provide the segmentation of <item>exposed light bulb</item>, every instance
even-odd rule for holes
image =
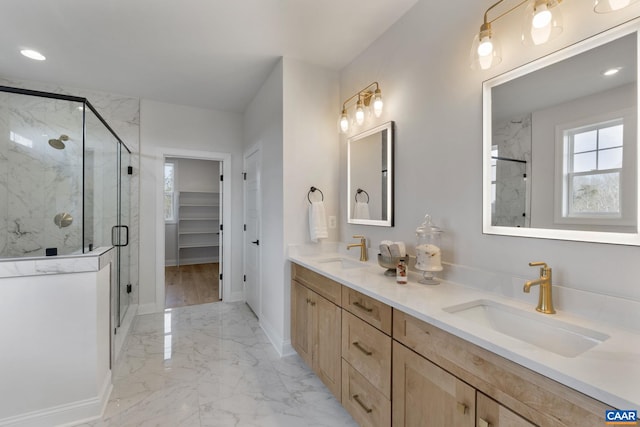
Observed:
[[[24,49],[19,52],[24,56],[34,60],[43,61],[47,58],[46,57],[40,53],[34,50],[28,49]]]
[[[493,43],[490,36],[484,36],[480,41],[477,51],[479,56],[482,57],[486,57],[492,54],[493,50]]]
[[[357,105],[355,115],[356,122],[358,125],[362,125],[364,123],[365,115],[363,104],[361,100],[359,99],[357,103]]]
[[[536,7],[533,18],[532,23],[533,28],[537,29],[541,29],[547,27],[551,23],[552,17],[552,13],[548,9],[546,4],[542,4],[540,7]]]
[[[383,107],[383,102],[380,89],[376,89],[375,93],[373,97],[373,106],[374,114],[376,117],[380,117],[382,113]]]
[[[349,128],[349,121],[347,115],[346,109],[343,109],[342,112],[340,120],[340,128],[343,133],[347,132]]]

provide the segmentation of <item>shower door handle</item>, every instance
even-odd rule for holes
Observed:
[[[128,246],[129,242],[129,230],[128,226],[124,225],[119,226],[117,225],[112,227],[112,245],[116,247],[123,247]],[[120,228],[124,228],[125,230],[125,235],[126,239],[124,244],[120,244],[120,236],[121,238]],[[116,239],[114,231],[117,229],[117,235],[117,239]]]

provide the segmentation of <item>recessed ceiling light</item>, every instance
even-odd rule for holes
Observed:
[[[617,67],[615,68],[611,68],[607,70],[602,73],[605,76],[612,76],[618,73],[621,69],[621,67]]]
[[[42,61],[46,59],[46,57],[40,53],[34,50],[28,49],[24,49],[20,51],[22,55],[31,59]]]

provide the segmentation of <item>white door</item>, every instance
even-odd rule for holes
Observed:
[[[245,300],[256,316],[260,317],[260,281],[261,277],[260,252],[260,173],[261,169],[260,162],[260,148],[245,156],[244,197],[244,216],[245,220],[244,243],[244,280],[244,296]]]

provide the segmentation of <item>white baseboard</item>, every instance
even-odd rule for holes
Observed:
[[[244,297],[242,291],[237,291],[239,292],[235,292],[228,296],[223,296],[224,303],[225,302],[236,302],[243,301]]]
[[[106,375],[101,388],[95,397],[40,410],[35,411],[6,418],[0,420],[0,426],[23,427],[29,427],[72,426],[84,423],[101,418],[108,402],[112,390],[111,371],[108,371]]]
[[[165,260],[165,266],[177,266],[177,261],[176,259],[173,259],[169,260]]]
[[[270,324],[263,318],[259,319],[259,324],[262,329],[278,354],[281,357],[285,356],[285,344],[282,338]],[[290,348],[290,342],[289,345]]]
[[[138,307],[137,314],[140,315],[149,314],[159,312],[157,305],[154,301],[153,303],[149,303],[141,304]]]
[[[115,343],[114,341],[115,349],[115,361],[117,361],[123,348],[132,326],[133,321],[138,313],[138,305],[130,305],[121,326],[118,330],[118,332],[115,336]]]

